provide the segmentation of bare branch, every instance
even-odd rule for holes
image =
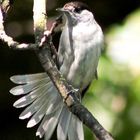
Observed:
[[[13,4],[14,0],[1,0],[2,2],[1,3],[1,7],[3,14],[4,18],[6,18],[7,13],[11,5]]]
[[[3,17],[3,13],[1,7],[0,8],[0,40],[1,40],[5,43],[11,48],[14,49],[18,49],[23,50],[36,48],[36,44],[31,44],[21,43],[21,44],[18,42],[13,40],[13,38],[7,35],[5,32],[3,23],[4,23]]]

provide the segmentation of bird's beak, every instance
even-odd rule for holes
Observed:
[[[56,11],[63,11],[63,8],[57,8]]]
[[[64,12],[68,12],[69,11],[63,8],[57,8],[56,11]]]

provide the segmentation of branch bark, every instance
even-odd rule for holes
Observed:
[[[112,136],[105,130],[95,118],[79,101],[75,96],[76,94],[76,90],[75,92],[71,86],[69,86],[69,85],[58,70],[56,66],[51,57],[50,52],[50,42],[48,38],[48,41],[42,44],[42,46],[40,46],[42,37],[43,37],[44,31],[46,30],[47,20],[45,15],[46,11],[46,4],[47,0],[34,0],[34,6],[33,10],[34,16],[33,14],[34,20],[34,26],[35,40],[35,44],[25,44],[23,43],[21,44],[15,41],[10,37],[6,35],[5,30],[4,32],[3,19],[2,11],[0,8],[0,38],[3,42],[7,43],[8,46],[14,49],[20,49],[18,50],[29,49],[35,49],[35,51],[43,67],[47,74],[48,74],[64,100],[66,104],[72,113],[76,115],[87,127],[89,127],[99,140],[113,140]]]

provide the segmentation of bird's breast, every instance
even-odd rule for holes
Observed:
[[[84,89],[92,80],[95,76],[96,71],[99,57],[100,55],[100,44],[96,43],[96,38],[97,34],[95,30],[94,29],[88,30],[89,28],[83,26],[81,27],[65,28],[67,29],[63,30],[64,41],[63,39],[63,44],[65,48],[64,57],[64,62],[61,68],[62,74],[63,72],[65,77],[69,82],[69,83],[75,87],[76,88],[80,88]]]

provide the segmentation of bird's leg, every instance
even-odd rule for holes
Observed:
[[[80,94],[79,89],[76,89],[71,86],[73,85],[69,85],[70,89],[68,93],[67,94],[66,98],[64,100],[65,103],[69,96],[71,96],[72,96],[72,97],[77,99],[77,100],[81,101],[81,97]],[[76,93],[76,94],[75,95],[75,93]]]
[[[56,18],[51,27],[50,30],[46,30],[44,33],[44,36],[43,36],[39,45],[40,47],[43,46],[44,43],[49,43],[50,49],[50,50],[52,54],[53,59],[57,66],[58,62],[57,63],[58,59],[58,54],[56,49],[52,41],[52,35],[55,34],[55,30],[58,25],[62,23],[62,15],[60,15],[60,16]]]
[[[50,29],[51,30],[48,30],[44,31],[44,36],[43,36],[39,45],[39,46],[43,46],[44,43],[48,42],[48,38],[52,37],[52,36],[55,32],[56,27],[60,24],[62,23],[62,15],[58,17],[57,17],[53,23]]]

